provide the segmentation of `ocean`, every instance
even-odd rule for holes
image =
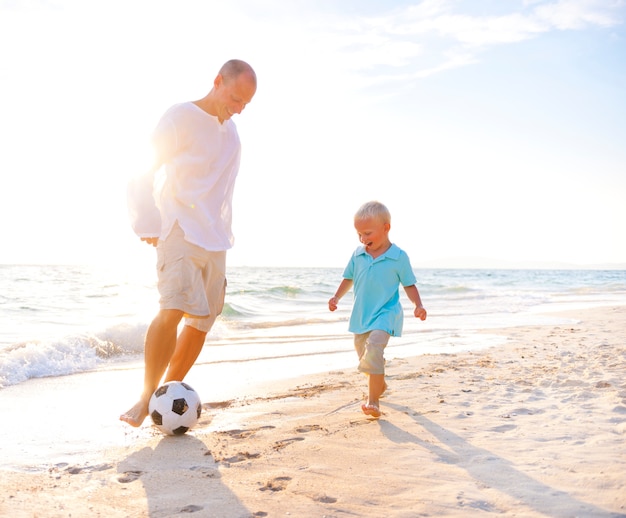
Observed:
[[[123,266],[42,266],[4,265],[0,267],[0,412],[6,425],[0,428],[0,469],[39,472],[67,466],[99,462],[104,452],[115,450],[132,451],[147,438],[158,434],[147,419],[141,428],[133,428],[119,421],[119,416],[137,401],[143,382],[143,336],[159,305],[154,267]],[[230,267],[226,304],[186,381],[197,390],[203,403],[244,400],[275,391],[279,381],[286,387],[308,375],[338,375],[356,367],[356,358],[348,328],[352,294],[343,298],[337,311],[331,313],[326,306],[341,279],[342,268],[284,268]],[[584,319],[584,308],[626,304],[626,271],[475,270],[417,269],[418,286],[429,317],[423,322],[413,317],[406,294],[401,293],[406,310],[403,336],[392,338],[384,354],[390,365],[402,358],[426,354],[451,353],[505,345],[506,336],[497,331],[502,327],[544,324],[571,326],[577,319],[557,314],[562,310],[577,310]],[[210,430],[244,427],[245,413],[215,413]]]
[[[142,363],[143,336],[158,307],[155,273],[153,267],[120,269],[116,266],[0,265],[0,389],[38,378],[59,377],[92,371],[115,370],[122,366]],[[569,309],[589,307],[626,304],[626,270],[518,270],[416,269],[418,287],[429,318],[423,323],[412,316],[410,303],[402,291],[402,299],[406,310],[403,336],[391,338],[386,354],[387,358],[452,352],[492,346],[504,341],[502,336],[475,332],[481,330],[526,325],[568,322],[552,313]],[[208,337],[199,362],[231,367],[239,371],[261,361],[281,358],[290,360],[286,369],[267,373],[267,377],[305,374],[319,370],[347,367],[355,363],[351,337],[347,330],[353,294],[346,295],[335,313],[329,312],[327,303],[341,279],[342,268],[291,268],[233,267],[228,269],[228,286],[225,308]]]

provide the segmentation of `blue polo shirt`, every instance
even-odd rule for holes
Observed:
[[[375,330],[382,330],[393,336],[401,336],[403,321],[403,310],[399,297],[399,286],[407,287],[416,284],[416,279],[407,254],[393,243],[390,248],[382,255],[374,259],[365,250],[365,246],[360,246],[356,249],[344,271],[343,277],[353,281],[354,303],[349,325],[349,331],[356,334],[360,334]]]

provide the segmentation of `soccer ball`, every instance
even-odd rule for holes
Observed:
[[[164,384],[155,390],[149,402],[149,413],[154,424],[159,430],[168,435],[181,435],[185,433],[196,424],[200,417],[202,408],[199,394],[190,386],[184,382],[172,381]]]

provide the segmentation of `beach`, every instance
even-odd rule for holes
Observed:
[[[234,399],[203,401],[203,415],[194,429],[181,437],[164,437],[147,423],[138,430],[111,421],[111,434],[124,434],[123,440],[81,457],[79,446],[69,462],[1,471],[0,516],[63,517],[73,516],[142,517],[196,516],[201,517],[348,516],[397,517],[440,516],[615,517],[626,515],[626,305],[567,311],[558,315],[574,323],[516,327],[498,330],[505,344],[480,350],[387,359],[388,391],[381,402],[382,418],[375,420],[361,414],[366,379],[351,368],[255,385],[255,391]],[[33,425],[46,426],[33,418]]]

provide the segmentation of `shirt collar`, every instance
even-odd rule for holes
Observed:
[[[375,259],[380,260],[384,258],[388,258],[394,260],[398,260],[400,253],[400,249],[396,245],[392,243],[389,249],[385,253]],[[356,255],[362,255],[367,254],[366,250],[364,245],[362,245],[357,248]]]

